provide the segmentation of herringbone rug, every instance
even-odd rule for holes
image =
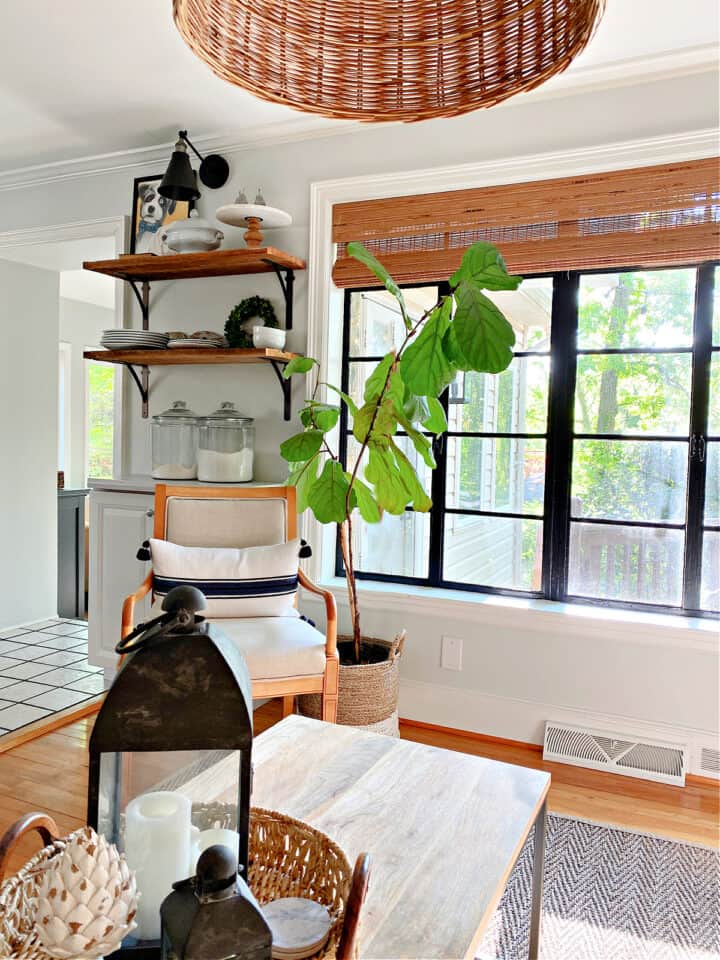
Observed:
[[[720,957],[720,853],[714,850],[555,815],[548,816],[541,950],[541,960],[708,960]],[[481,960],[525,960],[527,953],[531,882],[532,842],[530,838],[514,870],[478,955]]]

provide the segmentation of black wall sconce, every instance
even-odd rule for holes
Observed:
[[[170,199],[181,200],[197,199],[200,195],[187,152],[188,145],[200,161],[199,175],[201,181],[207,188],[218,189],[227,182],[229,175],[229,165],[223,157],[217,154],[210,154],[203,158],[188,138],[186,130],[181,130],[166,171],[158,190],[161,195]]]

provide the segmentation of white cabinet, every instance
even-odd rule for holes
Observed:
[[[139,588],[151,565],[136,559],[136,554],[142,542],[152,536],[154,496],[150,493],[120,492],[101,490],[93,490],[90,496],[89,627],[89,659],[92,664],[113,670],[118,659],[113,649],[120,638],[121,614],[124,598]],[[150,595],[136,606],[136,620],[146,619],[149,613]]]

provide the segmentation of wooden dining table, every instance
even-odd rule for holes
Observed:
[[[292,715],[258,737],[253,743],[253,805],[273,809],[306,821],[336,841],[352,861],[364,850],[373,858],[370,885],[362,914],[358,955],[361,960],[444,960],[473,957],[531,830],[535,827],[531,916],[528,956],[535,960],[539,952],[547,793],[551,777],[544,772],[366,732]]]

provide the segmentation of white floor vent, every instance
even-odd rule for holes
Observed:
[[[546,725],[543,758],[549,761],[561,762],[684,787],[687,757],[687,749],[682,745],[636,738],[625,734],[617,734],[602,730],[594,730],[548,721]]]
[[[720,779],[720,750],[707,747],[702,747],[700,757],[700,775]]]

